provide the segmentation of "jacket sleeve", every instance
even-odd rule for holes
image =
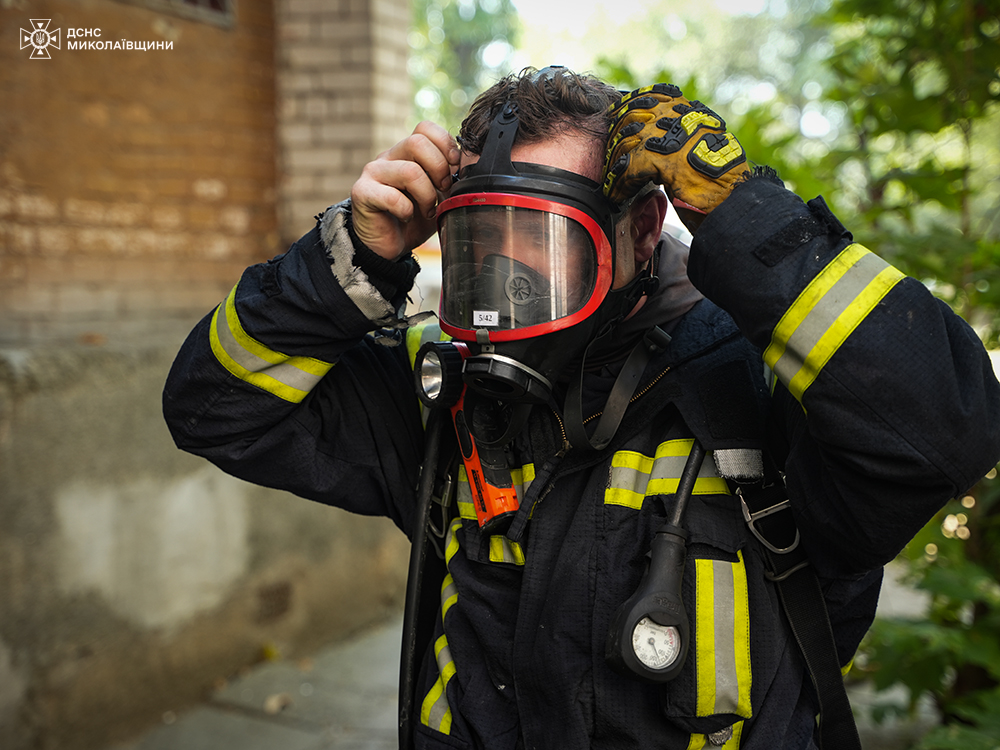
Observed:
[[[365,272],[356,262],[364,248],[355,249],[348,234],[349,202],[329,209],[314,229],[282,255],[247,269],[226,300],[195,327],[176,357],[164,388],[163,405],[166,422],[178,447],[208,459],[225,471],[250,482],[281,489],[355,512],[390,516],[404,531],[409,531],[414,487],[422,454],[422,426],[405,346],[384,345],[400,343],[400,331],[381,330],[379,338],[371,334],[379,328],[404,326],[393,311],[404,301],[417,269],[413,260]]]
[[[821,573],[838,574],[863,571],[889,562],[948,499],[967,490],[994,466],[1000,454],[1000,390],[987,353],[971,328],[925,288],[856,242],[818,197],[807,204],[766,174],[743,183],[704,221],[692,245],[688,275],[704,294],[731,314],[745,335],[763,351],[764,362],[778,378],[773,410],[787,452],[786,479],[800,533]]]

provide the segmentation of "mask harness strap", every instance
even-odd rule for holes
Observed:
[[[598,423],[592,436],[588,436],[582,411],[582,399],[583,381],[587,356],[594,345],[613,335],[615,328],[611,328],[588,345],[577,377],[572,380],[567,394],[565,407],[567,436],[572,446],[578,449],[601,450],[607,446],[615,435],[647,365],[652,356],[665,350],[671,339],[661,328],[653,326],[633,348],[614,383]]]

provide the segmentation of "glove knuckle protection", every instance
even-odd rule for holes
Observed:
[[[680,88],[673,84],[663,83],[658,83],[653,86],[652,91],[658,94],[662,94],[669,97],[675,98],[679,98],[683,96],[683,94]]]
[[[656,97],[647,95],[634,100],[629,106],[630,109],[650,109],[656,107],[661,101]]]
[[[728,133],[707,133],[699,140],[689,152],[687,159],[689,164],[696,170],[714,180],[718,178],[735,167],[746,162],[746,155],[736,138]]]
[[[644,127],[644,123],[640,121],[635,121],[630,123],[629,123],[621,128],[618,135],[621,138],[627,138],[635,135],[641,132]]]

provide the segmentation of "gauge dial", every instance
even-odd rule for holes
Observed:
[[[662,670],[673,664],[679,656],[681,649],[681,639],[679,631],[676,627],[661,625],[653,621],[647,616],[639,620],[635,625],[632,636],[632,645],[634,653],[640,662],[646,667],[653,670]]]

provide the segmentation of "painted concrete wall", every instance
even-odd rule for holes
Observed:
[[[311,225],[313,215],[344,197],[362,164],[402,134],[405,112],[391,125],[376,121],[386,80],[405,90],[406,1],[395,0],[240,0],[227,24],[193,20],[165,11],[167,0],[3,0],[0,4],[0,719],[0,749],[102,748],[199,699],[219,681],[267,655],[300,655],[400,611],[409,543],[387,520],[355,516],[234,479],[174,448],[160,415],[160,394],[169,364],[187,330],[225,296],[245,266],[274,255]],[[101,40],[173,41],[172,49],[147,52],[67,49],[67,29],[101,29]],[[47,19],[62,37],[47,59],[32,59],[16,40],[33,19]],[[333,162],[315,156],[339,137]],[[340,21],[352,29],[349,40],[331,37]],[[331,58],[318,50],[354,50]]]

